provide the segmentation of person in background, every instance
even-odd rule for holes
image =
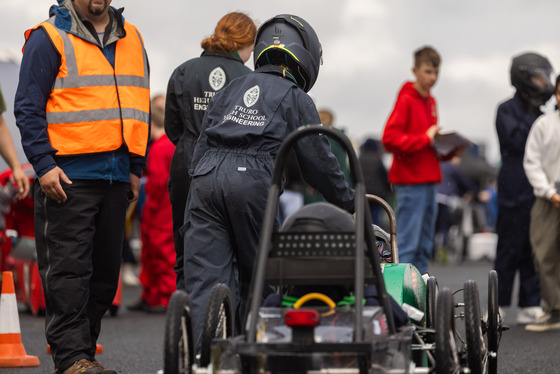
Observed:
[[[557,107],[560,103],[560,75],[556,78],[555,91],[555,96],[557,104],[554,112],[539,117],[530,130],[526,145],[523,164],[527,177],[533,188],[536,199],[531,211],[530,235],[536,271],[539,275],[541,291],[548,317],[536,323],[525,325],[525,330],[538,332],[560,329],[560,185],[560,112]]]
[[[304,205],[304,193],[305,183],[296,156],[294,152],[289,152],[285,162],[283,176],[284,174],[284,189],[279,198],[279,219],[280,225],[288,217]]]
[[[29,178],[24,173],[21,167],[12,139],[9,128],[4,118],[3,113],[6,112],[6,103],[0,87],[0,154],[6,162],[12,171],[12,178],[17,187],[16,199],[20,200],[25,198],[29,194],[30,186]]]
[[[524,53],[513,57],[510,70],[511,83],[516,89],[513,97],[497,106],[496,129],[500,146],[502,164],[498,177],[498,214],[496,228],[498,239],[496,256],[494,267],[498,274],[500,285],[498,293],[498,303],[500,307],[510,306],[515,276],[519,271],[519,290],[517,320],[519,324],[536,323],[546,316],[540,305],[541,295],[538,275],[535,271],[529,234],[530,214],[535,198],[532,187],[525,173],[523,162],[527,137],[534,122],[542,113],[540,107],[546,103],[554,93],[554,87],[551,80],[552,67],[547,58],[535,53]]]
[[[367,194],[373,194],[389,202],[392,194],[391,187],[388,181],[387,171],[382,161],[383,149],[381,142],[377,139],[367,138],[359,149],[359,160],[362,170]],[[376,226],[382,226],[380,214],[383,208],[378,203],[370,202],[370,210],[373,222]]]
[[[176,276],[174,271],[175,259],[175,250],[173,237],[171,205],[167,186],[171,162],[175,148],[164,132],[165,95],[155,95],[151,102],[151,110],[152,116],[150,153],[147,160],[145,190],[145,201],[141,212],[140,229],[142,244],[139,279],[142,289],[140,299],[135,303],[128,306],[129,310],[153,312],[165,312],[167,308],[171,294],[176,290]]]
[[[169,139],[176,147],[171,166],[168,188],[172,207],[173,227],[176,255],[176,281],[178,289],[184,289],[183,258],[183,239],[179,232],[183,222],[190,181],[188,171],[191,165],[193,152],[200,133],[200,129],[205,111],[212,97],[232,80],[251,71],[245,64],[251,56],[257,28],[252,19],[244,13],[232,12],[222,17],[216,25],[213,35],[202,40],[201,45],[203,51],[201,56],[184,62],[174,70],[168,82],[165,115],[165,131]]]
[[[213,286],[218,283],[228,284],[233,296],[236,333],[241,333],[244,314],[263,221],[276,153],[286,137],[298,128],[305,125],[318,125],[321,121],[313,101],[307,93],[313,86],[318,76],[322,57],[321,45],[312,27],[302,18],[293,15],[281,14],[263,23],[257,34],[254,57],[255,72],[234,80],[214,96],[208,107],[193,158],[191,173],[192,177],[183,227],[185,250],[185,285],[192,302],[194,336],[199,348],[205,309]],[[353,213],[354,209],[354,191],[346,182],[335,157],[331,152],[327,137],[315,134],[300,139],[293,148],[303,176],[307,182],[319,190],[331,202]],[[278,230],[278,221],[272,229]]]
[[[141,174],[147,152],[150,124],[149,64],[141,34],[135,26],[124,20],[121,9],[110,7],[111,0],[59,0],[59,4],[51,7],[48,20],[25,32],[25,43],[15,101],[15,115],[25,153],[37,175],[34,188],[35,234],[38,264],[46,303],[45,331],[57,374],[117,374],[115,370],[108,369],[96,360],[96,345],[101,329],[102,318],[112,303],[118,286],[127,204],[137,199]]]
[[[334,154],[338,161],[341,169],[344,174],[346,180],[351,186],[351,180],[347,154],[343,147],[335,140],[329,138],[329,142],[331,147],[331,152]],[[308,185],[305,185],[304,194],[304,204],[308,204],[316,202],[324,202],[326,200],[319,191]],[[328,109],[319,109],[319,115],[321,119],[321,124],[327,126],[338,129],[344,134],[343,130],[334,126],[334,115],[332,111]]]
[[[396,199],[397,242],[399,249],[400,262],[414,264],[422,274],[426,273],[434,244],[435,226],[437,212],[436,189],[441,180],[440,158],[433,146],[434,137],[439,131],[436,101],[430,93],[438,78],[441,58],[437,51],[428,45],[414,51],[414,65],[412,69],[416,81],[407,81],[401,88],[392,111],[386,123],[382,136],[382,142],[386,150],[394,155],[389,172],[389,182],[392,184]],[[454,157],[453,151],[448,157]]]
[[[456,226],[459,231],[463,231],[464,210],[466,209],[467,204],[471,204],[475,200],[487,200],[486,192],[479,190],[477,184],[465,175],[459,167],[462,157],[458,155],[449,160],[441,164],[442,180],[437,186],[437,190],[436,199],[438,203],[436,226],[435,246],[436,252],[433,257],[438,261],[445,264],[450,260],[453,262],[461,262],[464,256],[463,251],[458,252],[463,248],[462,243],[456,243],[452,246],[449,239],[450,230],[452,226]]]

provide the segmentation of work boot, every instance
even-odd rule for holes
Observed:
[[[68,368],[64,370],[62,374],[99,374],[103,373],[102,369],[95,365],[87,359],[80,359]]]
[[[105,368],[105,367],[98,362],[99,361],[94,360],[92,363],[92,364],[101,369],[103,374],[118,374],[117,371]]]

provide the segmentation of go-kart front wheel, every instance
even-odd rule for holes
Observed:
[[[487,351],[485,342],[483,338],[480,313],[480,307],[478,287],[475,281],[471,280],[467,280],[464,285],[464,303],[465,329],[467,349],[467,358],[468,366],[472,374],[482,374],[486,373],[487,363]]]
[[[187,293],[178,289],[171,296],[167,310],[165,326],[164,355],[164,374],[191,374],[194,361],[194,351],[192,321],[192,315],[190,299]]]
[[[233,309],[231,291],[227,285],[220,283],[214,286],[212,290],[208,302],[203,327],[201,338],[200,355],[200,366],[205,367],[209,365],[211,357],[211,344],[213,339],[218,338],[224,339],[233,336]]]
[[[460,368],[455,337],[454,301],[452,292],[449,288],[445,287],[438,293],[437,302],[437,316],[435,328],[436,332],[435,360],[436,362],[436,374],[452,374],[460,372]]]

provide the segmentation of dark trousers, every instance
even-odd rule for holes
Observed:
[[[180,230],[184,222],[185,208],[190,185],[190,178],[188,173],[191,163],[197,139],[188,137],[184,134],[177,144],[170,167],[170,174],[168,184],[169,196],[172,207],[172,216],[174,241],[176,256],[176,264],[174,269],[176,274],[176,283],[177,289],[185,289],[184,262],[184,242]]]
[[[248,155],[244,152],[214,150],[207,153],[202,161],[198,164],[192,180],[191,192],[185,212],[184,238],[185,248],[185,288],[191,299],[193,326],[197,350],[199,350],[203,325],[208,301],[213,286],[218,283],[226,283],[232,292],[235,308],[235,334],[243,333],[242,325],[253,272],[253,264],[257,256],[258,243],[265,210],[273,162],[270,154]],[[245,166],[244,170],[238,170],[239,165]],[[267,287],[264,297],[270,291]]]
[[[35,217],[35,232],[39,270],[42,279],[46,304],[46,316],[45,320],[47,341],[50,345],[55,366],[60,373],[78,360],[85,358],[90,360],[94,359],[97,340],[100,332],[102,317],[112,303],[117,289],[121,261],[125,216],[127,204],[127,184],[118,182],[111,184],[105,181],[74,180],[71,185],[62,184],[68,199],[62,204],[45,197],[37,181],[34,189]]]
[[[496,227],[498,236],[497,250],[494,268],[497,272],[499,279],[498,302],[499,306],[510,306],[511,302],[514,281],[516,272],[519,271],[520,284],[518,306],[522,307],[539,306],[541,298],[539,279],[534,267],[529,236],[530,212],[533,200],[513,208],[499,207],[497,223]]]

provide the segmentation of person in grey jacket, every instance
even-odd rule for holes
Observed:
[[[550,316],[546,319],[537,323],[525,325],[526,330],[536,332],[560,329],[560,166],[560,112],[557,107],[556,111],[539,117],[533,125],[527,140],[523,164],[527,177],[533,188],[536,200],[531,210],[530,237],[533,250],[535,267],[540,279],[541,293],[545,303],[544,309]],[[556,80],[555,96],[558,104],[560,104],[560,75]]]
[[[184,62],[174,70],[168,82],[165,115],[165,133],[176,147],[171,164],[168,186],[172,208],[173,230],[176,254],[176,263],[175,270],[177,275],[176,284],[179,289],[184,288],[183,260],[183,240],[179,232],[183,222],[186,201],[189,189],[190,179],[188,175],[196,142],[199,135],[203,117],[210,99],[233,79],[252,72],[244,63],[250,58],[257,29],[252,19],[242,12],[231,12],[222,17],[216,26],[214,34],[200,42],[203,49],[201,56]]]

